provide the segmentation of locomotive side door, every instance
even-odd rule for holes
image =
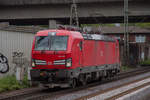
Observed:
[[[118,64],[120,59],[119,56],[119,43],[118,42],[114,43],[116,44],[116,61]]]
[[[109,52],[110,52],[108,46],[109,46],[107,41],[106,43],[105,41],[104,45],[105,51],[105,64],[108,64],[109,62],[109,55],[110,57]]]
[[[82,68],[83,60],[83,42],[82,39],[79,43],[79,50],[80,48],[79,56],[80,54],[79,59],[79,64]]]
[[[78,67],[82,67],[82,56],[83,58],[82,53],[82,48],[83,50],[82,45],[82,41],[80,40],[74,40],[72,48],[72,52],[73,64],[74,68]]]

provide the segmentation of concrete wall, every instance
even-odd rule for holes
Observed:
[[[0,53],[2,53],[6,58],[7,56],[10,68],[9,74],[13,74],[14,72],[14,68],[16,65],[15,66],[14,62],[16,59],[14,59],[18,57],[23,58],[25,66],[25,67],[29,65],[31,56],[30,57],[31,53],[32,43],[34,35],[33,33],[18,32],[4,31],[0,30]],[[3,75],[1,74],[0,74],[1,77]]]

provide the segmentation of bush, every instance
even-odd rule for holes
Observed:
[[[140,62],[140,65],[150,65],[150,59],[143,61]]]
[[[14,75],[12,76],[6,76],[2,78],[0,78],[0,92],[8,91],[12,90],[16,90],[29,87],[30,86],[28,80],[27,81],[27,76],[25,76],[24,81],[23,79],[22,83],[20,83],[17,81],[15,76]]]

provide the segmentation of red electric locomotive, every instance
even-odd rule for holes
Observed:
[[[43,86],[48,87],[56,87],[54,86],[66,87],[70,86],[75,87],[79,84],[85,85],[88,82],[92,80],[97,80],[105,77],[111,77],[117,74],[120,70],[119,61],[120,63],[119,56],[119,44],[117,40],[103,35],[93,34],[83,34],[79,32],[74,31],[62,30],[43,30],[45,31],[40,31],[37,33],[33,42],[32,53],[32,70],[30,71],[31,75],[31,80],[34,81],[40,82]]]

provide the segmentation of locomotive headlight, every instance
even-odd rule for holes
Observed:
[[[33,59],[32,62],[32,67],[35,67],[35,63]]]
[[[66,62],[66,67],[71,67],[72,65],[72,59],[70,58],[71,59],[67,59]]]

